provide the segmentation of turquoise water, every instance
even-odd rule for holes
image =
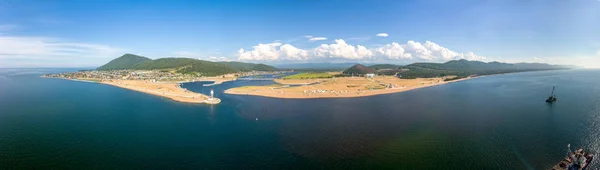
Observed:
[[[264,85],[274,83],[270,81],[236,81],[208,87],[202,87],[203,81],[181,85],[189,90],[208,94],[211,88],[223,102],[215,106],[179,103],[164,98],[101,84],[41,78],[41,73],[71,71],[67,69],[0,69],[0,169],[49,168],[98,169],[186,168],[227,169],[366,168],[403,169],[547,169],[561,159],[568,143],[575,147],[583,147],[596,152],[600,151],[600,70],[570,70],[521,73],[490,76],[400,93],[359,98],[339,99],[280,99],[222,94],[223,89],[247,85]],[[557,88],[558,102],[550,105],[544,102],[554,84]],[[595,159],[594,169],[600,167]]]

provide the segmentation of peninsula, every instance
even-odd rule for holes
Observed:
[[[165,97],[179,102],[196,103],[216,104],[220,102],[220,99],[202,94],[192,92],[180,87],[180,83],[200,81],[211,81],[215,84],[220,84],[224,82],[236,80],[240,76],[248,76],[264,74],[278,74],[282,72],[276,71],[274,67],[262,64],[258,64],[235,62],[214,62],[185,58],[165,58],[154,60],[144,57],[131,54],[126,54],[94,70],[83,70],[76,72],[43,75],[43,77],[54,78],[59,78],[71,80],[101,83],[150,94]]]

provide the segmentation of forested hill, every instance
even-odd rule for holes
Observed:
[[[106,64],[96,69],[99,70],[115,70],[128,69],[138,64],[146,61],[150,61],[151,59],[144,57],[132,54],[125,54],[122,56],[112,60]]]
[[[343,74],[350,75],[363,75],[372,73],[376,72],[373,69],[360,64],[357,64],[343,71]]]
[[[180,73],[189,74],[197,74],[205,76],[213,76],[238,72],[253,71],[273,71],[277,68],[268,65],[237,62],[215,62],[200,60],[189,58],[164,58],[153,60],[144,57],[128,54],[124,55],[124,56],[117,58],[97,69],[98,70],[115,70],[124,69],[147,70],[167,69],[176,71]],[[139,62],[139,58],[145,58],[146,60]],[[137,62],[131,62],[132,60]]]
[[[434,77],[450,75],[456,75],[460,77],[465,77],[471,75],[483,75],[530,71],[565,69],[574,68],[571,66],[553,65],[538,63],[517,63],[513,64],[496,62],[490,62],[488,63],[479,61],[457,60],[453,60],[443,63],[416,63],[400,67],[395,71],[404,78],[429,77]]]

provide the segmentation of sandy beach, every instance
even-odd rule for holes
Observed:
[[[392,76],[379,76],[377,77],[368,79],[363,77],[351,77],[324,79],[290,80],[276,79],[277,84],[266,86],[248,86],[229,89],[224,92],[228,94],[247,95],[251,95],[278,98],[297,98],[301,99],[316,98],[336,98],[359,97],[370,96],[384,94],[395,93],[443,84],[470,79],[468,78],[460,79],[449,81],[444,81],[444,78],[428,78],[406,79],[402,79]],[[299,86],[290,86],[290,84],[296,84]],[[306,85],[312,83],[318,84]]]
[[[180,87],[179,84],[182,82],[156,82],[149,80],[127,80],[113,79],[105,80],[85,78],[72,79],[66,78],[60,78],[62,79],[94,83],[99,83],[111,85],[127,89],[145,93],[164,97],[180,102],[193,103],[197,103],[216,104],[220,103],[220,99],[216,98],[210,99],[210,97],[206,95],[192,92]],[[214,81],[219,84],[226,81],[231,81],[235,79],[225,77],[227,78],[219,77],[208,77],[196,81]]]
[[[209,98],[206,95],[192,92],[182,88],[176,83],[159,82],[155,82],[144,80],[104,80],[99,83],[107,84],[123,88],[137,91],[155,95],[169,98],[173,100],[181,102],[194,103],[205,103],[205,100]]]

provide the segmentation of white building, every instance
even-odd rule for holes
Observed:
[[[375,77],[375,74],[373,73],[369,73],[367,74],[364,75],[368,78],[372,78]]]

